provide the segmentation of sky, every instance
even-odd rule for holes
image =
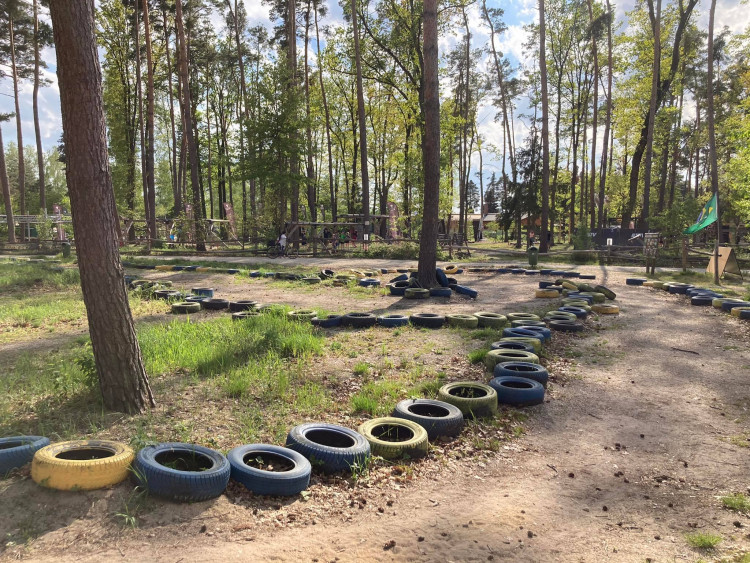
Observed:
[[[522,46],[527,37],[523,26],[537,19],[537,0],[487,0],[488,7],[500,7],[505,11],[504,20],[508,28],[499,38],[498,48],[510,61],[514,67],[525,64],[535,64],[528,60]],[[39,107],[42,142],[45,151],[56,145],[62,133],[54,49],[50,48],[43,51],[43,58],[49,65],[44,74],[50,83],[39,91]],[[750,27],[750,7],[745,0],[717,0],[716,17],[716,30],[726,26],[734,33],[742,32]],[[24,146],[35,145],[32,108],[32,97],[33,83],[29,81],[20,84],[20,110],[24,142]],[[478,108],[478,131],[487,143],[502,147],[502,133],[500,125],[494,122],[495,108],[486,103]],[[472,42],[472,48],[483,47],[489,40],[489,29],[483,23],[478,2],[469,7],[469,21],[474,23]],[[241,0],[245,5],[251,25],[273,26],[268,14],[268,7],[259,0]],[[0,77],[0,113],[14,113],[12,82],[9,77]],[[329,13],[320,25],[343,24],[342,11],[338,3],[328,0]],[[461,33],[439,37],[441,57],[454,47],[461,38]],[[615,8],[618,21],[625,22],[625,13],[633,8],[635,0],[624,0],[620,2],[611,1]],[[1,125],[5,144],[16,143],[16,126],[14,119]],[[493,171],[498,172],[500,168],[498,159],[488,154],[484,154],[485,176],[486,181]],[[708,22],[708,5],[706,0],[701,0],[698,6],[698,25],[706,30]],[[521,142],[529,130],[522,124],[517,122],[515,133],[517,142]],[[223,19],[216,15],[215,21],[217,29],[223,27]],[[1,66],[0,71],[9,71]],[[517,113],[523,113],[522,106]]]

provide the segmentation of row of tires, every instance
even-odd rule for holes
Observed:
[[[728,313],[743,320],[750,320],[750,301],[746,301],[741,299],[726,297],[722,294],[710,289],[698,287],[691,284],[674,282],[664,282],[639,278],[629,278],[625,281],[628,285],[650,287],[668,292],[677,295],[683,295],[689,298],[692,306],[710,306]]]

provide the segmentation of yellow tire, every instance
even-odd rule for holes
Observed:
[[[574,291],[578,291],[578,286],[574,283],[567,280],[562,280],[561,285],[566,289]]]
[[[171,265],[157,265],[156,267],[155,265],[155,270],[166,271],[173,271],[173,266]]]
[[[135,456],[134,451],[128,446],[119,442],[99,440],[82,440],[56,443],[45,447],[36,452],[32,461],[31,474],[33,480],[41,486],[61,490],[93,490],[118,484],[128,477],[129,468]]]
[[[646,281],[641,284],[645,287],[654,287],[655,281]]]
[[[211,271],[211,268],[209,267],[197,267],[195,271],[198,272],[207,272]]]
[[[537,289],[535,292],[535,298],[556,298],[560,297],[560,293],[556,290],[542,289]]]
[[[605,304],[596,304],[591,307],[592,311],[599,314],[606,314],[604,315],[613,314],[619,314],[619,308],[617,305]]]
[[[498,342],[520,342],[532,345],[535,354],[541,354],[542,344],[539,338],[531,337],[502,337]],[[537,361],[532,363],[538,363]]]
[[[448,275],[455,274],[457,273],[458,269],[457,265],[452,264],[443,268],[444,273]]]
[[[730,311],[731,315],[739,318],[740,317],[742,316],[743,311],[748,312],[750,312],[750,307],[733,307]]]

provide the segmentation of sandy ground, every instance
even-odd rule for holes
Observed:
[[[122,506],[123,490],[71,494],[40,490],[29,480],[19,476],[0,484],[3,513],[23,502],[31,515],[40,510],[54,514],[44,532],[24,548],[9,546],[0,559],[22,558],[37,561],[244,561],[250,558],[263,561],[667,561],[728,560],[750,551],[750,517],[722,509],[720,495],[749,491],[749,426],[750,325],[710,308],[690,306],[686,299],[656,290],[625,286],[626,268],[581,267],[617,292],[622,314],[594,321],[583,336],[566,339],[555,349],[575,357],[572,362],[555,362],[550,370],[559,382],[552,385],[548,403],[530,408],[526,434],[489,455],[446,458],[408,480],[400,479],[370,495],[356,487],[337,489],[337,497],[325,496],[323,483],[313,487],[311,500],[256,503],[230,492],[212,502],[184,506],[163,502],[143,518],[136,529],[104,527],[100,522]],[[478,302],[463,300],[443,306],[440,312],[529,309],[539,304],[529,297],[533,281],[522,276],[491,276],[479,274],[461,278],[480,291]],[[261,283],[249,288],[223,279],[211,279],[227,293],[303,306],[357,306],[355,310],[392,310],[400,306],[389,297],[343,301],[340,295],[294,295]],[[698,531],[717,533],[724,539],[714,552],[690,548],[684,535]],[[409,303],[409,309],[435,310],[435,305]],[[19,533],[2,527],[11,522],[0,517],[0,534]]]

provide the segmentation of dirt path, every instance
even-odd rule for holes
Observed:
[[[170,503],[136,530],[124,532],[112,545],[100,545],[84,526],[57,529],[36,541],[28,554],[37,561],[99,561],[103,560],[196,561],[294,560],[309,561],[490,561],[637,561],[694,560],[750,552],[750,518],[722,509],[718,495],[748,491],[750,429],[748,423],[750,360],[748,325],[708,308],[690,307],[683,298],[644,288],[626,287],[622,273],[609,270],[609,283],[617,292],[623,315],[602,320],[601,325],[571,346],[571,354],[579,355],[560,384],[553,385],[552,401],[532,408],[526,436],[505,446],[489,460],[447,460],[439,473],[407,485],[381,501],[362,505],[356,510],[342,511],[332,504],[331,511],[296,527],[275,527],[272,511],[253,512],[223,497],[215,502],[192,505],[179,521],[169,520]],[[688,546],[684,534],[695,531],[714,532],[724,537],[716,553],[703,553]],[[80,498],[79,503],[91,502],[90,519],[110,509],[99,500]]]

